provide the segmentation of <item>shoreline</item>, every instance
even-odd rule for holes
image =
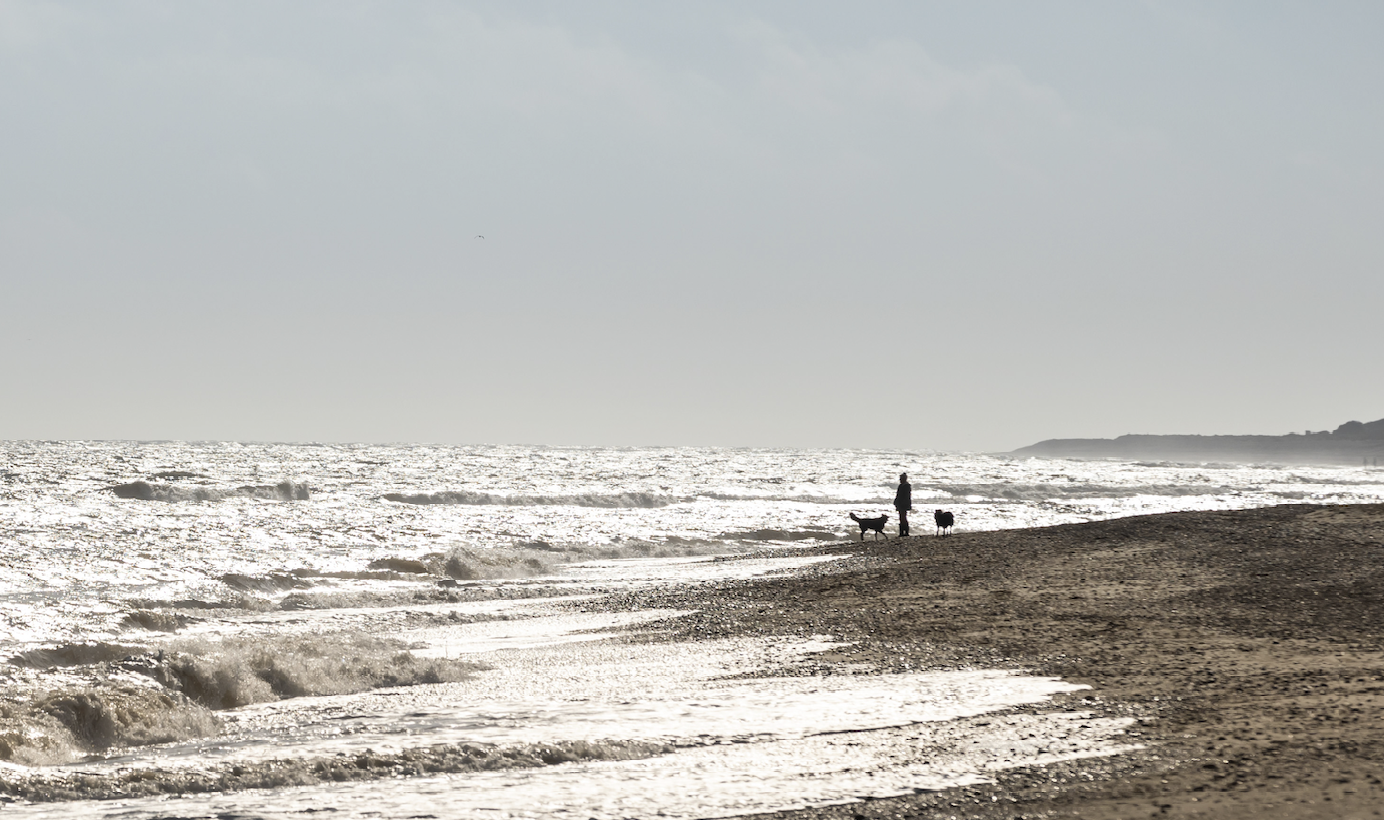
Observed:
[[[629,593],[606,605],[698,609],[669,624],[668,637],[689,638],[826,634],[853,645],[821,655],[815,674],[830,674],[851,664],[872,664],[880,673],[931,668],[983,667],[1019,669],[1091,686],[1037,709],[1092,710],[1096,717],[1136,717],[1130,740],[1147,745],[1141,752],[996,772],[993,784],[776,813],[783,820],[853,820],[860,817],[1055,818],[1376,818],[1384,811],[1384,732],[1378,731],[1384,684],[1384,505],[1286,505],[1239,511],[1172,513],[1040,528],[833,544],[809,552],[853,556],[785,577],[722,584],[709,589]]]

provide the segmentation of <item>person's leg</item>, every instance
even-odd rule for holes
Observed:
[[[909,526],[907,516],[909,511],[905,510],[899,510],[899,533],[901,537],[909,536]]]

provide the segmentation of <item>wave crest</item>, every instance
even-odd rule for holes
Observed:
[[[1057,501],[1071,499],[1110,498],[1130,498],[1138,496],[1182,497],[1235,492],[1232,488],[1205,484],[1166,486],[1115,486],[1077,483],[1065,484],[1001,484],[969,484],[933,485],[928,488],[950,497],[945,500],[956,501],[972,497],[996,501]]]
[[[514,495],[462,490],[427,493],[391,493],[381,496],[384,500],[415,505],[492,505],[515,506],[572,506],[606,508],[658,508],[690,499],[645,492],[607,493],[590,493],[559,495]]]
[[[288,501],[310,500],[310,489],[306,483],[298,483],[286,480],[273,485],[256,485],[225,489],[201,485],[185,485],[141,480],[114,486],[109,489],[119,498],[146,501],[161,501],[166,503],[219,501],[229,498],[253,498],[265,500]]]
[[[96,641],[92,642],[65,644],[28,650],[8,658],[8,664],[22,668],[37,669],[82,666],[119,660],[142,652],[142,648]]]
[[[532,768],[576,762],[644,759],[673,752],[672,745],[656,742],[611,740],[601,741],[580,740],[501,746],[477,743],[441,744],[393,753],[367,751],[351,755],[218,764],[210,768],[125,769],[114,773],[63,773],[36,775],[13,781],[0,781],[0,792],[35,802],[121,798],[175,794],[192,794],[305,786],[328,782],[365,781],[406,776],[452,774]]]
[[[794,542],[804,540],[835,541],[843,540],[843,535],[826,531],[814,530],[788,531],[772,529],[761,529],[749,531],[723,533],[719,537],[723,539],[732,540],[761,541],[781,541]]]
[[[183,643],[172,654],[157,661],[133,668],[209,709],[224,709],[297,697],[350,694],[379,688],[460,681],[481,666],[456,660],[418,658],[401,642],[358,633],[289,637],[271,642],[250,639],[215,643],[200,641]]]
[[[117,748],[187,740],[211,735],[220,730],[220,721],[204,707],[179,694],[147,686],[80,686],[45,692],[32,698],[6,697],[0,703],[0,759],[27,765],[50,765],[68,762],[82,755]]]
[[[892,502],[893,496],[885,497],[881,496],[869,498],[846,497],[809,493],[769,493],[716,491],[700,493],[699,497],[717,501],[789,502],[831,505],[864,504],[886,504]]]

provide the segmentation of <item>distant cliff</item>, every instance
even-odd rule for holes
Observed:
[[[1014,455],[1073,458],[1117,458],[1133,460],[1267,462],[1306,464],[1376,465],[1384,456],[1384,419],[1367,423],[1353,421],[1343,424],[1335,430],[1278,436],[1250,435],[1126,435],[1113,439],[1052,439],[1016,450]]]

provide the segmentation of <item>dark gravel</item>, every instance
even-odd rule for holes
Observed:
[[[782,813],[782,818],[1065,818],[1194,817],[1217,818],[1377,818],[1384,809],[1384,729],[1380,709],[1384,702],[1384,505],[1337,506],[1293,505],[1246,511],[1177,513],[1053,527],[833,545],[815,551],[853,556],[782,577],[678,591],[629,594],[604,604],[619,607],[675,607],[699,610],[674,622],[671,637],[830,635],[854,644],[791,670],[795,674],[835,674],[864,661],[882,672],[974,666],[1026,669],[1094,687],[1068,696],[1074,707],[1140,718],[1133,734],[1149,748],[1126,756],[1007,771],[989,785]]]

